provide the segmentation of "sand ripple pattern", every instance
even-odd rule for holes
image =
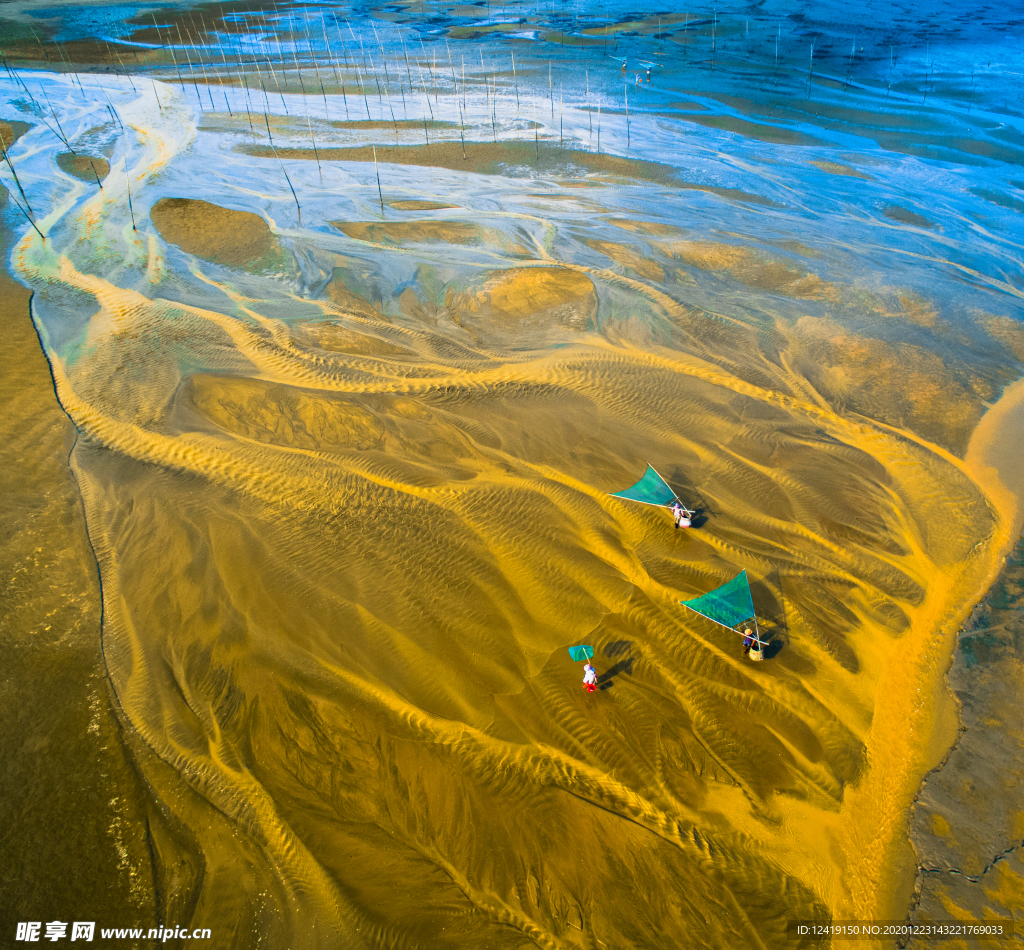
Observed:
[[[808,306],[861,306],[846,285],[805,280],[801,271],[695,245],[661,247],[612,223],[482,216],[472,246],[396,248],[415,228],[379,242],[382,226],[349,229],[356,237],[276,230],[293,272],[224,267],[130,230],[109,204],[82,205],[76,185],[45,246],[28,236],[15,254],[19,273],[37,289],[34,307],[62,403],[82,434],[73,458],[104,583],[104,659],[141,768],[154,792],[152,842],[169,915],[231,933],[234,944],[304,947],[783,947],[787,919],[872,915],[891,888],[884,871],[904,832],[905,789],[927,760],[913,733],[931,729],[937,701],[928,691],[955,605],[987,575],[1001,519],[958,457],[902,391],[908,424],[848,404],[839,380],[808,369],[826,331],[798,323]],[[782,648],[770,663],[746,664],[734,637],[683,612],[676,601],[703,591],[747,569],[765,630]],[[700,531],[674,532],[666,515],[611,498],[648,460],[708,515]],[[148,112],[139,120],[141,144],[121,158],[138,181],[187,146]],[[710,273],[774,295],[772,319],[713,295]],[[586,697],[565,647],[593,642],[608,688]],[[97,267],[99,234],[135,255],[121,270]],[[535,260],[511,229],[532,227],[546,236]],[[830,347],[853,345],[828,327]]]

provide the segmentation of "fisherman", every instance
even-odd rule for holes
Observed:
[[[584,668],[583,686],[590,694],[597,690],[597,674],[593,667],[590,663],[585,663]]]
[[[754,638],[752,632],[749,627],[744,630],[744,642],[743,640],[744,655],[749,656],[751,648],[754,643]]]
[[[688,511],[683,507],[677,498],[673,504],[672,511],[675,522],[676,529],[690,527],[691,523]]]
[[[650,84],[651,80],[651,71],[652,67],[648,66],[646,70],[647,74],[647,80]]]

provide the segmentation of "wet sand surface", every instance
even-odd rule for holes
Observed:
[[[59,167],[64,171],[83,181],[91,182],[104,179],[109,173],[110,168],[106,158],[82,155],[75,155],[65,152],[57,155],[56,160]]]
[[[402,56],[399,9],[385,37],[395,79],[358,62],[332,63],[321,99],[309,63],[289,73],[290,47],[263,84],[178,79],[163,50],[139,49],[141,76],[32,74],[85,154],[108,156],[101,191],[50,129],[23,130],[14,153],[46,240],[13,216],[12,273],[34,292],[32,317],[53,376],[37,351],[11,392],[55,393],[73,425],[27,443],[51,461],[44,484],[64,506],[50,519],[82,542],[38,544],[68,575],[52,610],[74,589],[84,617],[58,625],[83,652],[68,710],[109,710],[62,754],[95,764],[95,735],[112,763],[73,810],[98,829],[90,879],[129,897],[130,917],[213,928],[218,945],[316,947],[826,946],[786,935],[790,920],[902,919],[916,886],[907,817],[924,777],[957,738],[957,709],[942,679],[963,620],[991,583],[1020,526],[1019,378],[1024,360],[1012,201],[1001,162],[1017,146],[991,125],[961,146],[949,129],[953,106],[932,113],[835,87],[827,104],[793,95],[771,127],[754,98],[678,82],[665,104],[691,94],[724,114],[666,119],[662,102],[625,106],[616,62],[582,78],[572,56],[606,56],[600,31],[559,46],[572,105],[565,118],[545,61],[499,23],[450,27],[452,45],[483,35],[516,49],[518,74],[489,49],[471,88],[418,45]],[[734,634],[684,615],[677,602],[704,592],[747,569],[771,659],[747,663]],[[179,30],[233,44],[266,27],[277,42],[314,42],[304,27],[252,6],[136,24],[139,43]],[[650,462],[699,513],[696,531],[674,531],[668,514],[611,498]],[[897,141],[906,122],[933,125],[927,152],[965,156],[973,172],[865,144],[864,130]],[[611,34],[673,44],[711,31],[624,15]],[[565,648],[593,644],[602,688],[588,697]],[[79,767],[34,757],[27,725],[10,729],[17,769]],[[48,661],[27,652],[18,708],[42,703],[31,675]],[[10,413],[11,446],[35,431],[32,400]],[[60,48],[103,60],[109,42],[65,39]],[[996,842],[996,825],[948,835],[955,842]],[[943,896],[922,885],[918,913],[934,913]],[[48,915],[25,890],[16,919]],[[991,909],[1013,911],[1009,875]],[[45,776],[22,782],[42,802]],[[356,103],[373,119],[341,121]],[[11,643],[35,622],[16,620]]]
[[[256,214],[228,209],[201,200],[165,198],[155,204],[150,213],[153,223],[164,240],[179,247],[186,252],[220,264],[248,267],[284,262],[284,255],[266,222]]]
[[[1024,742],[1024,723],[1020,703],[1020,685],[1024,667],[1024,544],[1018,544],[985,601],[974,612],[959,637],[948,679],[960,705],[961,732],[956,746],[938,769],[928,774],[912,816],[912,835],[920,864],[911,920],[916,923],[954,919],[970,920],[1009,919],[1019,927],[1024,916],[1024,869],[1021,858],[1024,847],[1024,795],[1020,772]],[[980,942],[963,939],[949,945],[961,947],[981,946]],[[910,940],[907,947],[930,946],[928,940]]]
[[[29,312],[30,292],[0,272],[0,311],[4,327],[4,344],[0,351],[0,391],[5,409],[0,427],[0,509],[3,528],[0,628],[0,753],[5,764],[0,789],[0,852],[5,855],[0,881],[3,893],[0,930],[12,935],[20,919],[53,919],[54,909],[79,921],[128,910],[140,920],[152,920],[155,912],[152,871],[145,839],[146,797],[126,753],[100,651],[100,589],[97,569],[86,532],[80,496],[67,462],[75,441],[75,430],[59,405]]]

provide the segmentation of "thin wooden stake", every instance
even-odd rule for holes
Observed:
[[[781,34],[781,26],[779,23],[775,44],[775,64],[773,88],[777,85],[778,75],[779,53],[779,45]]]
[[[133,224],[133,231],[137,231],[136,223],[134,217],[130,188],[130,182],[127,170],[125,172],[126,176],[126,180],[128,199],[131,217]]]
[[[593,133],[592,114],[590,109],[589,90],[589,71],[587,70],[585,74],[586,86],[586,101],[588,117],[589,129],[591,137]]]
[[[283,93],[270,57],[268,54],[267,62],[276,87],[280,96],[285,113],[290,115]]]
[[[37,233],[45,243],[46,239],[30,215],[25,210],[16,199],[12,197],[11,199],[15,205],[27,219]]]
[[[45,48],[42,44],[38,36],[30,25],[29,29],[36,41],[44,55],[46,60],[48,64],[50,60],[48,53]]]
[[[125,75],[129,80],[134,92],[139,92],[135,86],[131,76],[126,69],[122,60],[119,54],[115,50],[115,55],[121,68]]]
[[[375,150],[375,146],[372,146],[376,176],[377,180],[380,203],[381,210],[383,219],[385,216],[379,172]]]
[[[192,78],[199,106],[201,111],[204,111],[197,83],[195,78],[194,69],[192,65],[188,50],[183,48],[189,68],[191,78]],[[179,30],[176,23],[175,27],[178,32],[180,43],[181,41],[184,48],[184,44],[180,34],[180,28]]]
[[[159,97],[159,94],[156,86],[155,85],[155,80],[150,79],[152,84],[154,93],[158,106],[161,115],[163,115],[162,103]]]
[[[77,154],[71,145],[62,127],[49,99],[45,86],[41,82],[40,87],[49,108],[59,131],[61,137],[65,145],[72,154]]]
[[[251,99],[250,92],[244,72],[242,74],[243,85],[245,89],[246,99],[246,114],[250,127],[251,132],[255,142],[255,132],[251,117]]]
[[[323,82],[312,47],[313,46],[311,37],[307,27],[307,38],[310,45],[310,49],[311,57],[318,80],[321,87],[322,94],[325,105],[325,116],[329,121],[329,107]]]
[[[307,95],[301,73],[301,69],[299,63],[297,55],[297,50],[293,48],[293,60],[295,64],[300,84],[302,95],[305,99]]]
[[[301,225],[301,207],[295,191],[282,160],[280,158],[273,143],[269,123],[268,115],[265,110],[265,120],[268,133],[268,139],[275,156],[278,160],[281,166],[284,175],[291,191],[297,207],[299,224]]]
[[[311,124],[308,107],[306,111],[307,122],[315,157],[317,163],[319,176],[322,184],[323,183],[322,170],[319,159],[318,152]]]
[[[33,213],[31,207],[9,155],[0,135],[0,149],[2,149],[3,156],[7,163],[11,171],[15,181],[29,211]]]
[[[372,121],[370,115],[368,107],[368,100],[366,95],[365,84],[359,69],[356,65],[357,80],[358,79],[364,100],[364,108],[365,106],[368,121]]]
[[[458,91],[458,84],[450,51],[446,37],[446,46],[453,80],[454,96],[457,103],[459,98]]]
[[[339,71],[333,51],[328,39],[326,31],[325,21],[322,20],[322,30],[328,55],[329,61],[335,74],[337,83],[341,85],[341,80]]]

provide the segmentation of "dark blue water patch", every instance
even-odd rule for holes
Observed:
[[[53,6],[30,11],[33,17],[44,20],[60,20],[60,29],[52,39],[64,43],[77,40],[92,39],[100,36],[127,37],[137,28],[132,21],[144,11],[151,8],[138,5],[104,4],[92,6]]]

